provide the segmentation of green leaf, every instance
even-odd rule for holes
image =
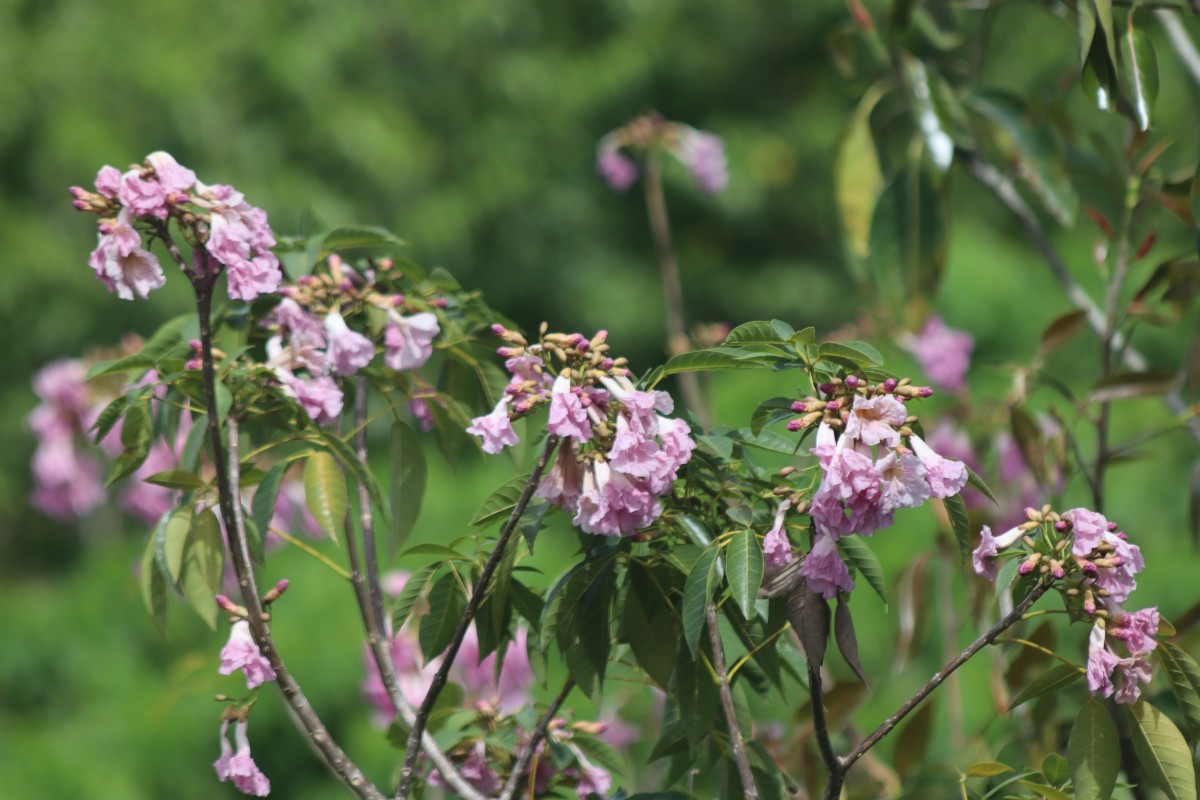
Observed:
[[[1142,699],[1134,704],[1123,707],[1129,722],[1129,731],[1143,774],[1152,781],[1172,800],[1197,800],[1196,779],[1191,749],[1182,734],[1163,712]]]
[[[773,397],[760,403],[752,414],[750,429],[752,434],[757,437],[766,425],[796,416],[791,410],[793,399],[784,397]]]
[[[1030,781],[1022,780],[1017,782],[1022,786],[1032,791],[1036,794],[1048,800],[1071,800],[1070,796],[1055,788]]]
[[[1008,772],[1013,771],[1012,768],[1002,763],[990,761],[979,761],[969,767],[964,774],[969,777],[993,777]]]
[[[97,418],[91,429],[94,433],[93,442],[98,444],[109,433],[128,407],[131,401],[130,394],[125,394],[118,397],[106,406]]]
[[[192,426],[187,435],[180,456],[180,466],[185,469],[194,470],[198,469],[200,456],[204,446],[205,437],[208,433],[207,428],[207,414],[198,414],[193,420]]]
[[[392,458],[391,479],[391,497],[392,521],[390,541],[390,552],[396,552],[413,530],[419,515],[427,481],[427,467],[419,434],[406,424],[397,421],[391,428],[391,454]]]
[[[869,255],[872,215],[884,183],[882,171],[870,124],[870,115],[886,91],[878,84],[866,92],[843,131],[839,141],[834,159],[834,192],[842,229],[851,252],[861,260]]]
[[[947,219],[945,201],[927,170],[913,164],[894,178],[883,189],[872,216],[868,279],[880,297],[898,308],[914,292],[935,293],[940,283],[948,246]],[[858,368],[871,365],[855,360]]]
[[[1190,741],[1195,742],[1200,736],[1200,667],[1194,659],[1177,645],[1170,642],[1159,642],[1155,652],[1163,668],[1173,693],[1183,715]]]
[[[166,595],[166,580],[158,566],[156,558],[156,536],[151,536],[144,551],[141,566],[140,587],[145,606],[161,636],[167,639],[168,613]]]
[[[964,561],[969,558],[972,548],[972,533],[965,503],[960,495],[953,495],[941,499],[959,547],[960,556]]]
[[[628,643],[639,666],[661,689],[667,689],[675,661],[675,653],[678,633],[674,614],[659,593],[658,585],[662,585],[663,591],[669,591],[672,575],[670,569],[655,571],[634,560],[630,565],[628,573],[628,588],[622,613],[622,630],[624,638]]]
[[[286,472],[290,466],[289,462],[283,461],[274,465],[267,473],[256,489],[251,503],[252,517],[255,525],[260,533],[267,533],[276,508],[278,494]]]
[[[758,354],[747,354],[725,349],[708,349],[688,352],[673,356],[664,366],[664,376],[685,372],[730,370],[735,369],[751,369],[760,367],[762,356]]]
[[[192,521],[192,511],[189,506],[172,510],[160,520],[154,535],[157,560],[172,583],[178,585],[182,574],[187,543]]]
[[[180,583],[190,606],[210,628],[215,630],[218,609],[214,597],[220,586],[224,562],[225,548],[220,525],[211,506],[193,515],[187,539]]]
[[[196,324],[196,314],[186,314],[168,320],[144,343],[138,353],[112,361],[101,362],[92,366],[87,375],[88,380],[102,376],[134,371],[143,372],[155,367],[159,360],[175,349],[185,346],[184,331],[189,325]]]
[[[993,492],[981,476],[976,473],[969,466],[963,464],[967,471],[968,477],[967,485],[974,488],[998,506],[999,502]]]
[[[1056,753],[1050,753],[1042,760],[1041,771],[1051,785],[1058,785],[1065,784],[1071,775],[1070,767],[1066,759]]]
[[[749,344],[780,344],[786,342],[786,337],[779,336],[771,322],[763,321],[753,321],[738,326],[729,333],[723,342],[723,346],[733,346]]]
[[[725,553],[725,570],[733,597],[748,618],[753,614],[759,588],[762,580],[764,568],[764,560],[761,543],[751,530],[735,532],[728,541]]]
[[[325,452],[316,452],[308,456],[304,471],[304,482],[307,506],[317,523],[335,544],[339,543],[339,531],[345,520],[347,509],[347,488],[344,476],[335,457]]]
[[[909,54],[901,52],[899,58],[903,74],[907,84],[915,120],[925,142],[925,148],[935,169],[940,173],[945,173],[953,161],[954,143],[952,138],[945,128],[935,106],[932,76],[925,63]]]
[[[560,604],[557,627],[555,631],[557,644],[562,653],[570,674],[582,691],[594,700],[598,699],[604,684],[604,678],[611,655],[611,612],[615,583],[611,559],[606,558],[595,572],[580,573],[575,582],[576,586],[571,593],[576,602]]]
[[[889,602],[886,591],[886,581],[881,563],[871,547],[862,537],[854,535],[844,537],[838,540],[837,545],[839,550],[867,581],[886,606]]]
[[[710,530],[705,524],[695,517],[689,514],[683,513],[675,514],[673,519],[677,521],[691,539],[698,545],[702,547],[706,547],[712,542],[712,535]]]
[[[609,745],[595,736],[581,732],[574,732],[570,741],[579,748],[590,761],[607,770],[611,773],[625,774],[625,764],[619,753]]]
[[[418,599],[433,578],[442,567],[443,563],[433,563],[422,567],[410,576],[396,601],[392,619],[394,631],[399,631],[407,621]]]
[[[386,528],[391,526],[390,516],[391,512],[373,472],[362,460],[354,448],[342,438],[324,430],[317,430],[321,440],[340,461],[358,483],[365,488],[372,502],[379,511],[382,518],[380,523]],[[436,402],[430,407],[437,407]]]
[[[121,455],[115,460],[110,468],[105,485],[107,487],[132,474],[143,464],[148,456],[151,445],[152,423],[148,407],[149,403],[149,395],[144,394],[126,410],[121,432],[121,441],[125,448]]]
[[[512,478],[492,493],[478,510],[471,522],[471,526],[485,526],[499,519],[510,516],[526,484],[530,478],[531,473]]]
[[[1091,0],[1096,13],[1096,19],[1104,34],[1105,46],[1109,61],[1113,64],[1117,64],[1116,42],[1112,6],[1112,0]]]
[[[434,556],[444,560],[470,562],[471,558],[450,547],[432,542],[427,542],[414,545],[401,553],[398,558],[402,559],[416,555]]]
[[[680,722],[692,749],[704,738],[719,714],[717,689],[707,669],[699,657],[692,657],[685,647],[681,647],[676,659],[676,665],[667,694],[676,702]]]
[[[207,485],[200,477],[189,471],[180,469],[172,469],[156,473],[145,478],[144,482],[172,489],[191,490],[201,490]]]
[[[457,577],[451,572],[447,572],[434,585],[428,597],[429,612],[421,621],[419,639],[422,652],[427,662],[440,654],[450,645],[466,604],[466,600]]]
[[[1079,46],[1079,59],[1081,65],[1085,63],[1092,45],[1097,24],[1097,15],[1092,0],[1081,0],[1076,3],[1078,40]]]
[[[352,250],[368,250],[389,253],[395,252],[405,247],[406,243],[384,228],[375,226],[345,225],[310,240],[310,248],[316,248],[312,260],[315,264],[333,253],[343,254]],[[410,270],[406,264],[406,273]]]
[[[715,544],[706,548],[691,570],[685,584],[682,605],[683,636],[692,658],[696,657],[697,649],[705,623],[706,610],[716,581],[716,562],[720,547]]]
[[[819,353],[823,359],[828,358],[848,361],[861,368],[868,368],[882,365],[882,357],[876,349],[865,343],[854,341],[846,342],[827,342],[820,344]]]
[[[1010,709],[1015,708],[1032,699],[1060,691],[1073,684],[1083,677],[1084,673],[1082,669],[1070,664],[1057,664],[1033,680],[1021,690],[1011,703]]]
[[[1134,121],[1143,132],[1151,127],[1154,105],[1158,96],[1159,82],[1157,62],[1154,49],[1149,37],[1143,31],[1133,28],[1131,15],[1129,19],[1129,27],[1123,39],[1121,48],[1124,62],[1120,77],[1126,85],[1125,93],[1129,95],[1132,107]]]

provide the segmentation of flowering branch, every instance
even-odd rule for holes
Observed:
[[[747,756],[734,705],[714,604],[710,601],[707,606],[707,623],[713,654],[713,667],[719,679],[719,689],[733,756],[738,768],[745,796],[749,800],[758,800],[758,792]]]
[[[824,795],[825,800],[835,800],[839,797],[846,772],[876,744],[887,735],[930,694],[964,663],[986,646],[993,643],[1003,632],[1020,620],[1033,604],[1052,587],[1052,582],[1041,582],[1019,603],[1006,615],[930,678],[928,682],[868,736],[852,749],[850,753],[841,758],[834,757]],[[818,727],[818,735],[824,727],[822,713]],[[818,704],[814,702],[814,719],[817,719]],[[810,680],[814,670],[810,667]],[[826,764],[830,767],[830,761],[826,758]]]
[[[512,800],[520,789],[538,746],[546,734],[551,721],[556,714],[575,684],[573,679],[568,678],[564,683],[562,688],[537,724],[528,742],[515,763],[511,774],[497,800]]]
[[[483,569],[464,610],[453,638],[444,654],[442,663],[434,677],[413,722],[406,746],[406,752],[396,796],[397,800],[405,800],[411,792],[416,760],[427,720],[437,699],[446,683],[449,671],[453,665],[468,628],[472,622],[494,573],[502,559],[509,540],[535,491],[559,440],[558,436],[550,434],[547,438],[541,455],[500,534],[496,544]]]
[[[332,738],[280,656],[266,623],[253,572],[238,495],[238,426],[235,416],[229,415],[226,420],[229,437],[228,461],[221,436],[216,393],[216,382],[212,351],[211,300],[217,270],[208,269],[194,279],[200,332],[203,386],[209,414],[207,423],[218,492],[218,503],[229,541],[231,554],[251,632],[256,644],[273,669],[285,702],[335,776],[362,800],[384,800],[384,796],[364,775]],[[209,257],[205,255],[201,263],[208,267]]]

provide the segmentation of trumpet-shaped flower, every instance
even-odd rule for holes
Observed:
[[[519,440],[513,428],[508,411],[507,399],[502,397],[490,414],[474,418],[471,426],[466,429],[467,433],[482,437],[482,448],[486,454],[498,454],[504,447],[517,444]]]
[[[275,672],[269,661],[262,654],[250,631],[249,623],[245,620],[239,620],[233,624],[229,640],[220,652],[221,665],[217,671],[223,675],[229,675],[240,669],[244,672],[248,689],[253,689],[267,681],[274,680],[276,676]]]

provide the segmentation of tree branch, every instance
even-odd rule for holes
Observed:
[[[746,800],[758,800],[758,792],[747,756],[733,700],[714,603],[710,600],[706,608],[708,629],[713,653],[713,667],[719,679],[720,696],[730,738],[731,748],[738,769]]]
[[[406,800],[411,792],[416,760],[427,720],[437,699],[446,683],[448,674],[453,665],[469,626],[472,621],[495,571],[503,557],[507,544],[534,492],[558,442],[558,436],[549,435],[539,459],[501,532],[496,544],[483,569],[464,610],[453,638],[443,656],[442,663],[434,677],[412,725],[406,748],[406,752],[396,796],[397,800]]]
[[[528,742],[515,763],[511,774],[497,800],[512,800],[520,789],[526,777],[525,773],[528,769],[539,744],[546,734],[550,723],[575,685],[574,679],[568,678],[559,693],[552,702],[536,726]]]
[[[334,775],[356,795],[364,800],[384,800],[384,796],[364,775],[332,738],[279,654],[263,616],[263,610],[252,567],[238,493],[238,425],[235,417],[231,415],[226,420],[229,436],[228,461],[221,435],[216,394],[216,380],[212,354],[211,301],[216,276],[207,271],[194,277],[200,331],[203,384],[208,414],[208,429],[218,491],[218,502],[252,635],[262,654],[271,665],[286,704]]]
[[[828,774],[828,778],[823,796],[827,800],[838,800],[847,767],[842,759],[838,757],[832,747],[823,702],[823,691],[819,664],[815,665],[808,660],[809,691],[813,714],[813,725],[820,753]]]

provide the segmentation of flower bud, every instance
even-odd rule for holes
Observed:
[[[860,379],[855,375],[850,375],[845,378],[844,384],[848,388],[854,391],[858,387],[860,383]]]
[[[791,405],[791,409],[794,413],[801,414],[805,413],[807,409],[805,403],[801,401],[794,401]]]
[[[894,392],[898,385],[898,381],[893,378],[887,378],[879,388],[885,393],[890,394]]]
[[[270,604],[279,598],[287,589],[290,583],[289,579],[282,579],[270,590],[263,596],[262,602],[265,604]]]

